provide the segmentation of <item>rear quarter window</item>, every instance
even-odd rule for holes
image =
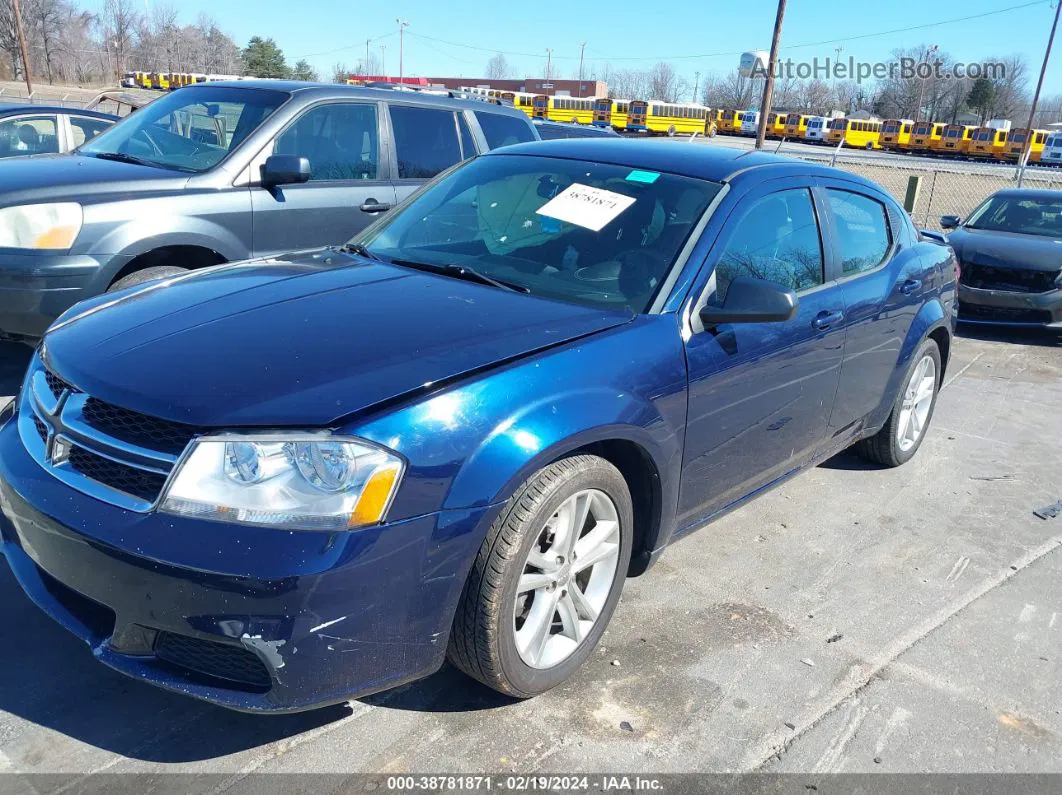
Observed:
[[[501,114],[482,111],[476,111],[475,116],[483,132],[489,148],[494,149],[501,147],[535,140],[535,134],[528,122],[524,119]]]

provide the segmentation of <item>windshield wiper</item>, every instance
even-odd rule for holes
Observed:
[[[159,168],[164,167],[157,163],[131,155],[119,152],[94,152],[89,154],[95,158]]]
[[[382,259],[369,250],[362,243],[348,243],[339,248],[341,251],[354,254],[370,260],[383,261]]]
[[[391,263],[438,274],[471,281],[505,290],[527,294],[531,292],[526,286],[494,278],[466,266],[453,264],[430,264],[401,259],[391,259]]]

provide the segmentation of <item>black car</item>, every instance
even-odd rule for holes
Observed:
[[[117,115],[97,111],[72,108],[20,104],[16,105],[0,105],[0,158],[40,154],[55,154],[69,151],[90,140],[120,119]]]
[[[610,127],[602,127],[550,121],[534,118],[533,123],[542,140],[549,140],[579,138],[620,138],[619,134]]]
[[[943,216],[940,227],[950,231],[948,241],[955,251],[961,266],[959,293],[959,320],[963,322],[1045,327],[1062,330],[1062,191],[1011,189],[997,192],[984,201],[965,221],[956,216]]]

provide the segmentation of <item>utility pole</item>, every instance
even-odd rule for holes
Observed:
[[[582,81],[584,72],[584,55],[585,47],[587,42],[585,41],[581,43],[579,70],[579,80]]]
[[[692,101],[696,104],[698,100],[698,95],[699,81],[700,71],[695,71],[695,86],[693,92],[693,99]]]
[[[399,76],[399,84],[403,84],[404,70],[404,28],[408,26],[409,22],[397,17],[396,22],[399,28],[400,42],[400,53]]]
[[[786,0],[779,0],[778,4],[766,77],[762,96],[755,148],[762,150],[766,133],[768,115],[770,114],[773,95],[775,64],[778,58],[778,52],[786,5]]]
[[[550,48],[546,48],[547,56],[547,63],[545,73],[545,78],[550,81],[551,78],[551,55],[553,50]]]
[[[921,83],[918,107],[916,108],[915,119],[916,123],[921,120],[921,115],[924,98],[926,79],[921,77]],[[928,65],[929,57],[937,51],[938,47],[937,45],[932,45],[926,52],[923,62]]]
[[[386,80],[387,76],[386,67],[386,45],[382,44],[380,45],[381,55],[381,76]]]
[[[30,66],[28,58],[27,49],[21,14],[20,0],[12,0],[15,24],[17,29],[19,46],[24,78],[27,88],[29,96],[32,97],[33,90],[30,73]]]
[[[118,38],[113,41],[116,54],[116,85],[121,86],[121,52]]]
[[[1026,129],[1026,134],[1021,157],[1019,159],[1019,165],[1024,166],[1029,155],[1033,134],[1034,119],[1053,44],[1054,37],[1058,26],[1060,14],[1062,10],[1062,0],[1056,0],[1055,16],[1049,36],[1039,77],[1032,101]]]
[[[366,56],[364,64],[364,73],[367,77],[370,73],[370,47],[371,39],[366,38]]]

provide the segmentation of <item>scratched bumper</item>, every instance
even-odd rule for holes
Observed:
[[[49,615],[88,644],[99,661],[130,676],[230,708],[256,712],[291,711],[342,701],[428,675],[441,665],[461,585],[480,539],[477,531],[485,509],[432,514],[365,531],[338,533],[285,532],[130,513],[101,503],[61,485],[24,453],[12,423],[0,419],[0,531],[3,551],[11,569],[28,596]],[[176,636],[183,655],[163,654],[163,640]],[[242,671],[249,669],[266,676],[252,685]]]

